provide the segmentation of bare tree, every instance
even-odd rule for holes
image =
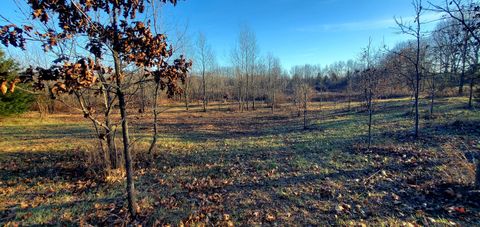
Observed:
[[[415,111],[415,119],[414,134],[416,138],[419,136],[419,100],[420,86],[420,82],[422,78],[421,73],[421,64],[422,64],[420,56],[421,52],[421,43],[423,36],[421,29],[422,28],[421,17],[424,11],[422,4],[422,0],[413,0],[412,3],[415,12],[415,16],[414,25],[407,24],[400,19],[395,18],[395,20],[402,33],[409,35],[415,38],[416,46],[414,59],[408,56],[404,56],[412,63],[415,69],[415,88],[414,95],[415,101],[414,105]]]
[[[477,45],[474,46],[472,56],[470,57],[472,62],[470,71],[469,75],[470,79],[469,84],[469,95],[468,108],[472,109],[473,107],[473,100],[474,92],[475,80],[478,79],[479,73],[478,74],[479,66],[480,62],[479,64],[480,44],[479,46],[477,42]],[[476,169],[480,172],[480,168]],[[478,183],[480,186],[480,181]]]
[[[291,72],[292,77],[291,84],[293,95],[293,102],[297,110],[297,116],[299,117],[303,114],[303,126],[304,130],[308,129],[308,105],[312,92],[312,88],[309,83],[313,76],[314,72],[314,66],[306,64],[308,65],[296,66],[292,67]]]
[[[365,96],[365,100],[368,114],[368,149],[370,149],[372,145],[372,130],[373,124],[374,102],[377,95],[377,89],[379,81],[379,78],[385,70],[379,67],[378,60],[382,58],[376,53],[372,49],[372,41],[370,38],[369,43],[362,53],[361,58],[364,63],[364,70],[360,74]]]
[[[203,111],[206,112],[207,110],[208,99],[207,94],[207,82],[206,78],[207,70],[210,70],[215,61],[214,59],[214,55],[213,51],[211,47],[207,42],[205,35],[203,33],[199,33],[197,38],[196,47],[196,58],[198,62],[198,66],[200,67],[200,72],[202,79],[203,106]]]
[[[281,73],[281,66],[280,59],[276,58],[272,54],[268,54],[267,57],[267,69],[269,84],[268,82],[271,110],[274,114],[276,105],[277,105],[276,100],[277,87],[278,79]]]
[[[459,23],[467,32],[471,37],[475,39],[477,43],[480,43],[480,35],[478,31],[480,28],[480,22],[479,24],[480,16],[480,6],[478,1],[472,0],[445,0],[443,5],[441,5],[430,3],[432,10],[445,13],[451,18]]]
[[[249,110],[249,101],[254,95],[252,92],[252,88],[255,82],[253,80],[256,66],[258,58],[258,46],[255,33],[247,26],[243,26],[240,31],[237,42],[236,46],[232,49],[232,60],[237,67],[239,67],[241,75],[241,79],[245,79],[245,87],[239,88],[245,90],[242,92],[243,98],[246,103],[246,109]],[[243,86],[243,82],[238,84]],[[243,109],[243,106],[240,108]]]

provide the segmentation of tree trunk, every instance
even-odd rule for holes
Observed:
[[[474,76],[476,75],[471,75],[470,81],[469,92],[469,99],[468,108],[473,108],[473,101],[474,85]]]
[[[205,70],[205,66],[203,66],[202,75],[203,91],[203,112],[206,112],[207,110],[207,102],[206,87]]]
[[[242,94],[242,81],[241,83],[242,78],[240,78],[239,82],[238,95],[238,99],[239,111],[243,112]]]
[[[254,77],[252,74],[251,80],[252,80],[251,82],[252,86],[251,84],[252,89],[251,94],[252,92],[252,108],[253,112],[255,109],[255,105],[256,93],[255,86]]]
[[[249,79],[248,79],[249,77],[247,72],[246,77],[246,81],[245,94],[245,98],[244,100],[246,105],[246,109],[248,112],[249,108]]]
[[[133,174],[133,169],[132,158],[129,145],[130,145],[129,136],[127,109],[125,97],[123,90],[123,86],[122,82],[123,78],[122,71],[122,67],[120,57],[116,50],[112,49],[112,53],[114,62],[114,71],[115,75],[117,96],[118,96],[121,119],[123,146],[124,150],[123,150],[125,162],[125,167],[127,178],[127,188],[126,186],[127,193],[128,209],[130,214],[132,218],[136,217],[137,206],[135,192]],[[117,14],[118,12],[114,9],[113,14],[114,41],[113,46],[115,47],[119,44],[118,35],[118,25],[117,27],[118,19]]]
[[[420,36],[420,18],[416,18],[417,28],[416,32],[417,36],[417,40],[416,61],[415,68],[416,72],[415,79],[416,84],[415,91],[415,138],[418,138],[419,134],[419,101],[420,81],[420,46],[421,48],[420,41],[421,37]],[[420,17],[420,12],[418,12],[417,17]]]
[[[348,111],[351,111],[351,106],[352,98],[351,100],[352,92],[352,85],[351,81],[352,79],[350,75],[349,74],[348,81],[347,93],[348,103]]]
[[[145,113],[146,100],[145,89],[145,82],[143,81],[141,81],[140,84],[141,103],[139,104],[141,104],[139,112],[142,114]],[[144,78],[141,79],[144,80]]]
[[[119,156],[116,148],[114,132],[111,128],[109,120],[106,119],[106,126],[110,128],[108,129],[106,129],[105,132],[106,136],[107,146],[109,153],[109,155],[110,165],[112,169],[117,169],[119,168],[118,161],[118,156]]]
[[[372,144],[372,117],[373,113],[372,104],[372,92],[371,90],[368,99],[368,112],[369,116],[368,127],[368,149],[370,149]]]
[[[122,89],[122,77],[120,61],[118,53],[114,51],[114,57],[115,73],[117,89],[117,94],[119,101],[119,106],[121,118],[122,134],[123,150],[125,162],[125,167],[127,178],[127,185],[126,189],[127,191],[127,195],[128,207],[130,215],[131,215],[133,219],[136,215],[137,206],[136,201],[134,185],[133,176],[132,158],[129,147],[130,143],[129,138],[128,119],[126,107],[125,95]]]
[[[432,76],[432,80],[431,97],[430,114],[430,119],[433,119],[434,112],[434,108],[435,92],[435,79],[433,73]]]
[[[115,139],[115,130],[112,126],[110,120],[110,116],[113,104],[113,98],[111,92],[110,94],[110,90],[105,87],[103,88],[107,91],[104,92],[105,106],[106,110],[104,114],[106,128],[105,131],[107,146],[109,154],[110,166],[113,169],[117,169],[119,168],[118,161],[118,156],[119,156],[116,148]],[[103,75],[102,77],[102,81],[105,81]]]
[[[252,110],[255,110],[256,109],[255,104],[255,99],[256,99],[255,95],[255,91],[253,88],[252,95]]]
[[[308,129],[307,128],[307,101],[308,101],[307,98],[307,91],[305,91],[304,94],[304,103],[303,122],[304,130]]]
[[[419,135],[419,87],[420,81],[418,73],[417,72],[416,79],[415,97],[415,133],[415,137],[416,139]]]
[[[479,55],[479,51],[478,46],[477,49],[475,51],[475,63],[474,61],[472,72],[470,76],[470,83],[469,90],[470,88],[469,95],[469,99],[468,108],[473,108],[473,98],[474,88],[475,78],[477,75],[478,65]]]
[[[124,153],[125,164],[125,168],[127,177],[127,195],[128,205],[129,212],[132,217],[135,217],[137,208],[135,192],[133,175],[133,171],[132,158],[129,145],[129,135],[128,124],[127,113],[126,108],[125,97],[121,88],[118,88],[117,91],[119,99],[119,105],[122,122],[122,133]]]
[[[101,160],[101,164],[103,169],[108,169],[107,155],[106,155],[103,143],[103,139],[101,137],[101,133],[96,122],[92,120],[97,137],[99,144]]]
[[[459,90],[458,92],[459,96],[463,96],[463,89],[465,81],[465,76],[467,56],[467,50],[468,40],[468,36],[466,36],[463,43],[462,56],[462,69],[460,77],[459,86]]]
[[[271,110],[272,108],[272,113],[276,112],[275,111],[275,107],[276,103],[275,100],[276,98],[275,85],[273,85],[273,88],[272,93],[273,91],[272,98],[272,105]]]
[[[153,152],[156,146],[157,139],[158,135],[158,123],[157,125],[158,117],[158,96],[160,87],[160,83],[156,83],[155,88],[153,103],[153,113],[154,117],[153,122],[153,132],[152,141],[149,148],[148,152],[151,158],[152,156],[153,158]]]
[[[188,79],[187,77],[185,84],[184,98],[185,106],[186,111],[189,111],[189,86]]]

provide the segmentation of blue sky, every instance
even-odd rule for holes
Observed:
[[[241,26],[247,25],[256,32],[258,42],[262,55],[270,52],[279,57],[285,69],[291,66],[308,63],[326,65],[335,61],[356,58],[361,49],[368,44],[369,36],[379,47],[384,41],[389,47],[399,41],[407,39],[404,35],[399,35],[393,17],[402,17],[406,20],[412,20],[413,8],[410,0],[264,0],[189,0],[180,2],[176,7],[167,7],[164,12],[166,18],[175,18],[171,24],[167,20],[166,24],[183,25],[188,24],[188,31],[193,34],[199,31],[203,32],[214,49],[220,64],[229,64],[229,53],[235,43]],[[426,12],[424,18],[429,21],[437,19],[440,15],[430,12]],[[443,0],[431,1],[436,4]],[[431,23],[428,27],[433,27],[435,23]],[[423,4],[428,4],[425,0]]]
[[[356,58],[361,49],[367,45],[370,36],[376,45],[381,46],[383,42],[389,46],[407,38],[398,33],[393,17],[402,17],[406,20],[412,20],[413,8],[410,0],[242,0],[187,0],[179,2],[176,7],[166,6],[162,11],[166,32],[186,29],[192,41],[198,32],[204,33],[216,54],[218,62],[222,65],[228,65],[230,61],[230,52],[236,41],[240,28],[245,25],[249,26],[256,34],[261,54],[271,53],[280,58],[284,67],[288,69],[294,65],[307,64],[317,64],[326,65],[336,61]],[[18,18],[14,0],[2,0],[3,7],[0,8],[0,14],[8,18]],[[434,20],[440,16],[432,12],[426,12],[424,16],[425,20]],[[444,0],[431,0],[436,4]],[[428,27],[433,27],[435,23],[430,23]]]

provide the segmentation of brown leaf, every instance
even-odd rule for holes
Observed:
[[[36,18],[40,17],[40,16],[42,13],[43,12],[42,9],[36,9],[33,13],[34,18]]]
[[[9,89],[10,93],[14,93],[15,88],[17,83],[21,81],[19,79],[15,79],[15,80],[11,82]]]
[[[266,217],[265,219],[270,222],[272,222],[276,220],[276,217],[272,214],[268,213],[267,212]]]
[[[4,96],[6,94],[8,89],[7,85],[7,81],[5,80],[1,83],[0,88],[1,92]]]
[[[23,201],[20,203],[20,208],[25,209],[29,207],[30,206],[27,202]]]
[[[454,210],[459,213],[463,214],[466,213],[466,209],[463,207],[455,207]]]

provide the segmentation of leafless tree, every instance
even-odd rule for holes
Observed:
[[[368,115],[368,149],[370,149],[372,144],[372,128],[373,124],[374,102],[377,95],[377,88],[379,84],[379,80],[382,75],[386,70],[378,63],[381,58],[379,55],[381,53],[373,51],[372,45],[372,41],[370,38],[368,46],[362,51],[361,60],[364,64],[364,69],[360,73],[363,88],[364,88],[365,99]]]
[[[429,3],[433,11],[445,13],[452,19],[458,22],[471,37],[475,39],[477,43],[480,43],[480,36],[479,32],[480,26],[479,22],[480,18],[480,6],[478,1],[472,0],[445,0],[443,5]]]
[[[206,75],[211,69],[214,64],[215,60],[214,59],[214,55],[213,51],[211,47],[207,42],[207,40],[204,34],[203,33],[199,33],[197,39],[195,51],[195,55],[198,62],[198,64],[200,72],[202,79],[203,111],[206,112],[207,110],[207,105],[208,101],[207,92],[207,84]]]
[[[267,57],[267,62],[269,87],[270,102],[272,114],[273,112],[274,114],[276,105],[277,105],[276,100],[277,87],[278,79],[281,73],[281,66],[280,59],[276,58],[272,54],[268,54]]]
[[[241,79],[245,79],[245,87],[239,88],[245,91],[242,91],[243,99],[246,103],[246,109],[249,110],[249,101],[253,95],[252,90],[253,84],[255,83],[252,79],[255,72],[255,67],[258,59],[259,51],[255,33],[247,26],[243,26],[240,31],[236,45],[232,51],[232,60],[239,69],[241,74]],[[238,84],[243,86],[243,82]],[[243,109],[242,103],[241,105],[241,109]]]
[[[419,102],[420,86],[420,82],[422,78],[421,71],[422,64],[421,59],[421,42],[424,35],[423,34],[421,28],[422,28],[421,17],[424,11],[422,4],[422,0],[413,0],[412,3],[415,12],[415,16],[414,25],[409,24],[400,19],[395,18],[395,20],[402,33],[412,36],[415,40],[416,44],[415,51],[415,57],[403,56],[409,60],[413,65],[415,69],[415,88],[414,95],[415,101],[414,105],[415,111],[415,119],[414,134],[416,138],[419,136]]]

